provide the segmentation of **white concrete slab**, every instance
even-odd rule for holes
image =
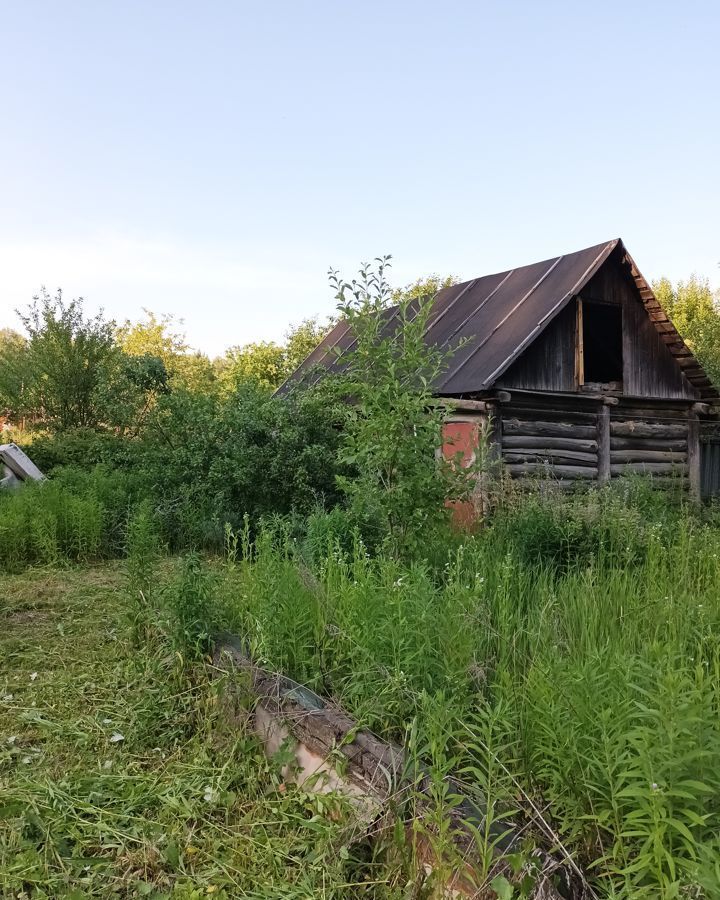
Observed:
[[[0,445],[0,460],[20,481],[35,480],[44,480],[45,476],[20,447],[13,443],[9,443]]]

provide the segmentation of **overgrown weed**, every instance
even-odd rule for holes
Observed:
[[[332,518],[326,530],[314,522],[314,533],[324,536],[308,550],[277,522],[259,535],[250,559],[222,576],[218,591],[225,622],[247,638],[258,659],[335,697],[368,727],[399,740],[414,721],[420,746],[428,746],[434,732],[426,698],[441,698],[450,734],[468,727],[477,738],[452,741],[442,752],[477,780],[494,766],[483,801],[491,811],[508,808],[508,780],[520,805],[534,821],[533,809],[544,811],[549,824],[541,839],[570,849],[604,894],[627,897],[718,896],[717,865],[720,824],[720,597],[720,532],[692,511],[666,504],[637,483],[581,497],[532,496],[510,502],[478,536],[448,540],[445,567],[369,554],[358,535],[335,540]],[[479,740],[491,721],[497,740]]]

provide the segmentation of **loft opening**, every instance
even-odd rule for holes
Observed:
[[[623,374],[622,308],[618,305],[582,300],[578,300],[578,381],[580,386],[591,384],[613,384],[617,389],[621,389]]]

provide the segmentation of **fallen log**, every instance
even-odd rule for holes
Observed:
[[[252,713],[240,702],[243,718],[250,716],[267,755],[272,757],[281,749],[292,755],[294,762],[282,768],[284,780],[302,784],[305,790],[317,793],[337,792],[348,797],[365,827],[356,829],[358,838],[392,827],[392,811],[387,805],[399,792],[413,796],[415,818],[421,819],[434,810],[433,791],[437,785],[421,762],[411,762],[403,749],[360,728],[357,721],[301,684],[255,666],[237,636],[226,634],[216,636],[212,660],[217,673],[228,677],[228,686],[223,695],[234,705],[228,712],[236,720],[238,700],[247,696],[255,704]],[[489,837],[494,869],[512,877],[511,856],[528,845],[527,823],[487,818],[481,792],[470,792],[470,786],[451,775],[445,775],[446,788],[456,800],[446,811],[448,847],[439,853],[430,843],[416,842],[419,861],[428,872],[438,867],[450,872],[442,896],[472,897],[496,895],[492,893],[478,893],[479,874],[488,861],[477,857],[476,835],[479,828]],[[553,900],[583,896],[584,877],[574,860],[565,865],[539,846],[532,852],[539,873],[530,898]],[[562,896],[555,885],[564,884]]]

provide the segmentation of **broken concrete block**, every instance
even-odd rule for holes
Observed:
[[[12,486],[18,482],[32,480],[36,481],[44,480],[45,476],[20,447],[13,443],[0,445],[0,463],[4,464],[6,475],[0,482],[2,486]],[[14,476],[14,480],[10,479],[6,484],[8,473]]]

